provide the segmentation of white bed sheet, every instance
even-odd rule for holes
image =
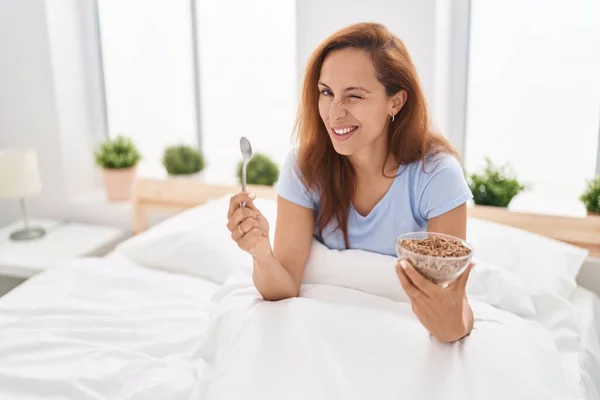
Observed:
[[[209,299],[219,286],[200,278],[154,270],[139,266],[118,256],[102,259],[84,259],[56,268],[34,277],[2,298],[0,302],[0,400],[15,399],[189,399],[200,379],[204,363],[194,354],[207,327]]]
[[[582,332],[581,343],[582,347],[579,358],[581,369],[581,384],[586,400],[600,400],[600,299],[590,291],[581,287],[577,287],[570,299],[580,313],[583,331]]]
[[[135,264],[117,254],[103,259],[83,259],[36,276],[0,300],[0,399],[183,399],[198,398],[206,365],[197,352],[208,324],[209,300],[220,285],[199,278],[150,269]],[[598,400],[600,391],[600,300],[586,289],[577,288],[571,300],[581,313],[584,330],[582,339],[583,349],[580,356],[582,385],[586,400]]]

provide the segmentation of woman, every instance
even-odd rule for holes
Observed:
[[[432,131],[424,97],[414,67],[403,43],[380,24],[355,24],[335,33],[316,49],[307,66],[297,123],[298,149],[288,155],[278,183],[277,220],[273,248],[269,240],[267,221],[253,204],[254,194],[240,193],[231,198],[227,222],[234,241],[254,258],[253,282],[265,300],[279,300],[298,296],[313,236],[332,249],[356,248],[395,256],[395,237],[410,231],[434,231],[466,238],[466,203],[472,196],[455,153],[447,141]],[[427,280],[409,264],[401,263],[396,268],[400,284],[409,296],[414,313],[435,338],[442,342],[453,342],[469,334],[473,325],[473,315],[465,294],[465,287],[471,267],[447,288],[441,288]],[[239,207],[245,200],[247,207]]]

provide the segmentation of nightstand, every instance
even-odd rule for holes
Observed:
[[[46,229],[46,235],[39,239],[28,241],[13,241],[8,238],[11,232],[22,227],[21,221],[0,228],[0,276],[24,279],[28,278],[40,272],[61,262],[85,256],[101,256],[112,250],[119,242],[125,238],[125,232],[117,228],[72,222],[65,222],[42,219],[30,219],[29,226],[40,226]]]

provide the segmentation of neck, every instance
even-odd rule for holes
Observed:
[[[397,166],[395,161],[392,157],[388,157],[387,135],[381,135],[382,140],[377,140],[369,146],[349,156],[349,159],[353,166],[357,174],[357,178],[360,180],[365,179],[374,179],[382,177],[382,169],[387,176],[394,175],[396,172]]]
[[[382,167],[386,161],[386,152],[376,152],[371,149],[364,149],[359,152],[349,157],[352,164],[359,178],[372,178],[381,176],[382,172]]]

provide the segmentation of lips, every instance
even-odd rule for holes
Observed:
[[[349,139],[358,128],[358,126],[346,125],[347,126],[342,126],[332,127],[333,134],[332,136],[338,141],[343,141]]]
[[[341,136],[346,135],[353,132],[354,131],[359,127],[356,126],[349,126],[345,127],[340,127],[332,128],[332,129],[336,135],[340,135]]]

